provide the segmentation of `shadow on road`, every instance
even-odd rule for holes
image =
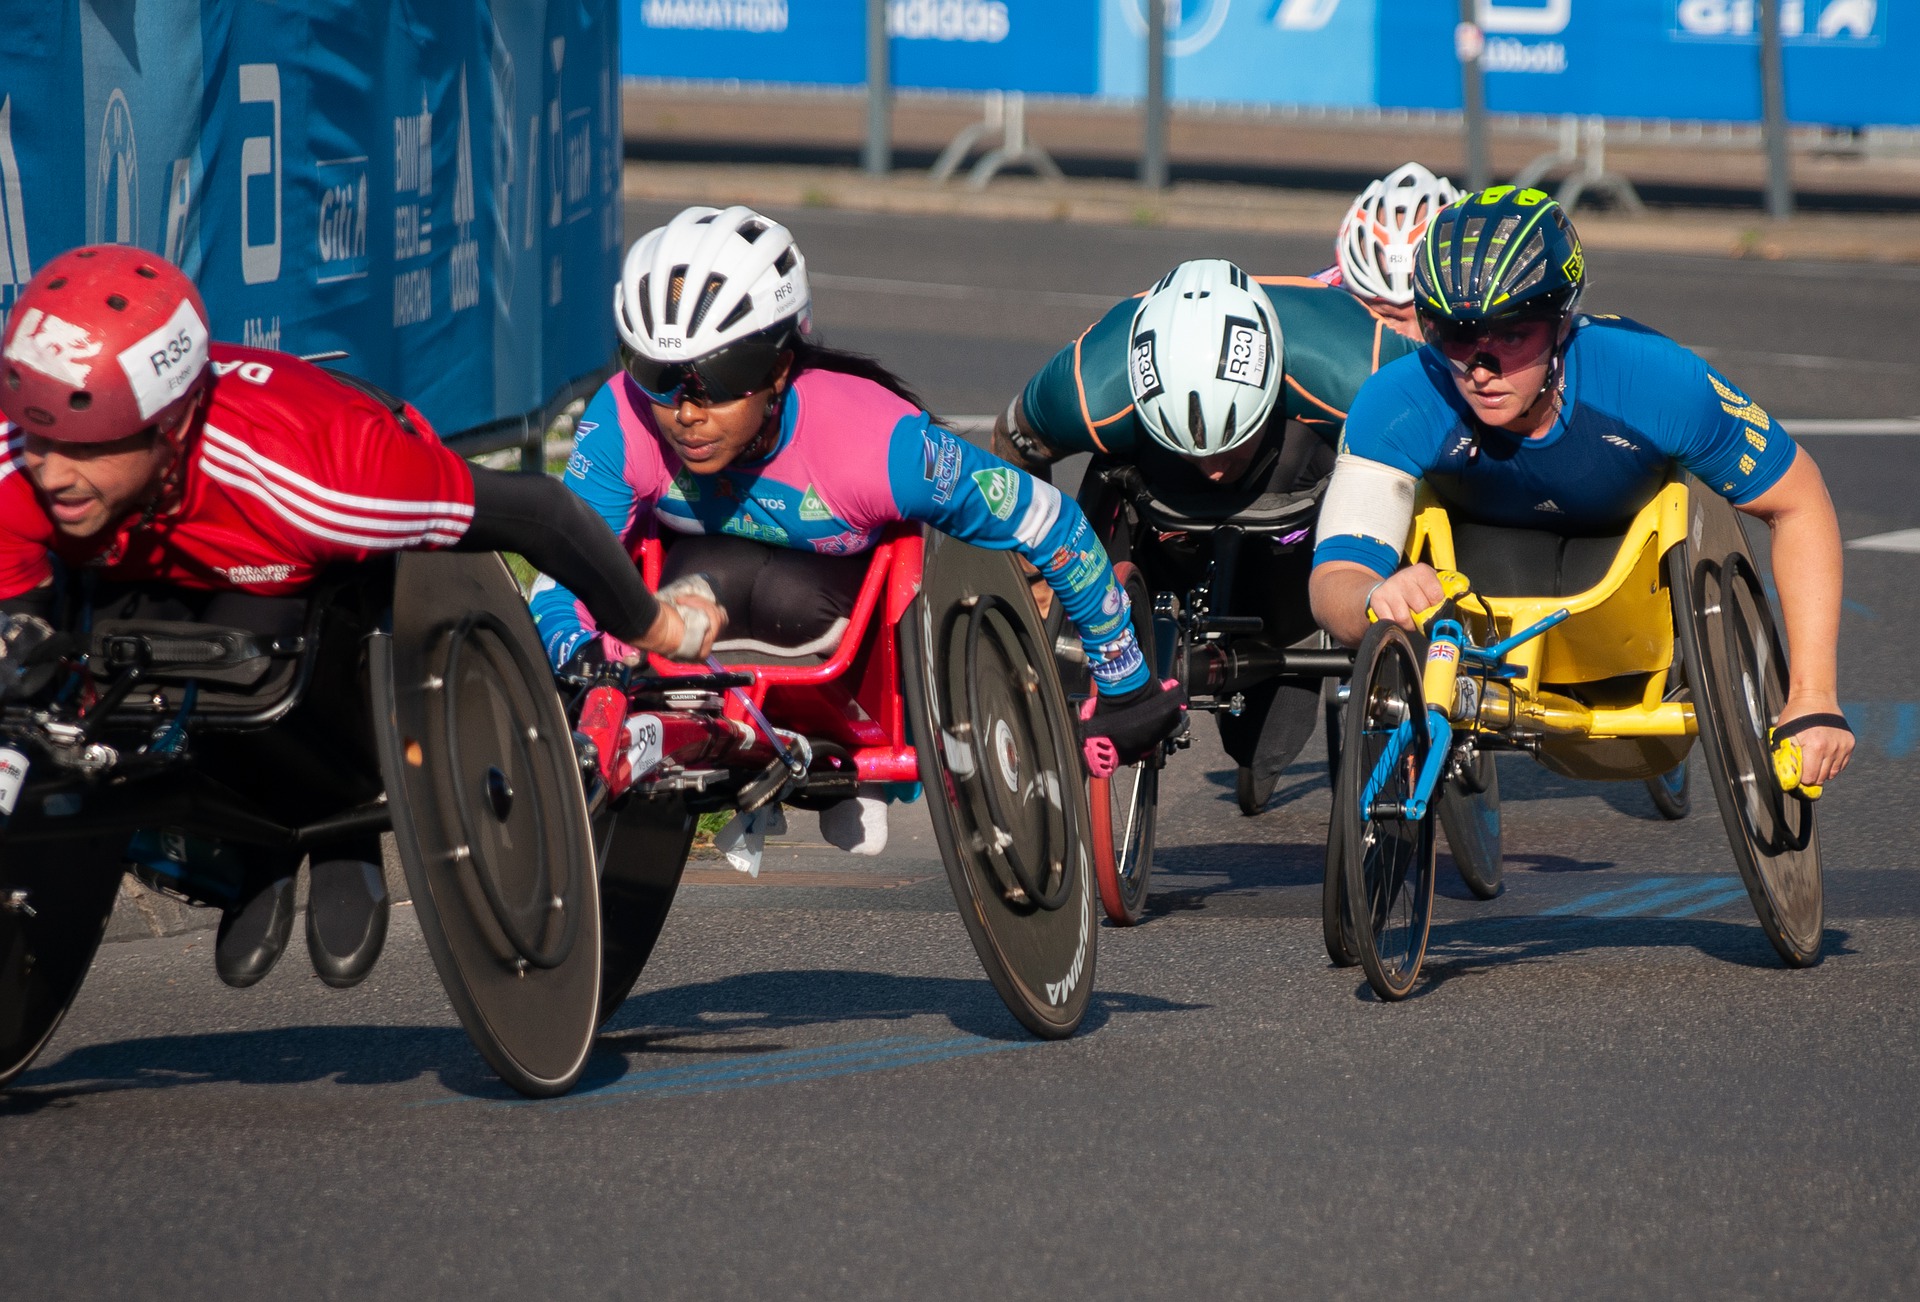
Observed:
[[[1787,971],[1756,922],[1750,920],[1732,921],[1700,919],[1600,918],[1573,916],[1502,916],[1435,925],[1431,930],[1422,983],[1409,999],[1428,997],[1449,982],[1517,965],[1541,963],[1563,955],[1609,949],[1691,949],[1707,957],[1743,968]],[[1822,957],[1830,958],[1857,953],[1850,945],[1851,933],[1831,926],[1823,932]],[[1370,988],[1361,980],[1355,997],[1372,1000]]]
[[[494,1094],[503,1090],[459,1028],[363,1026],[304,1026],[217,1033],[139,1038],[85,1046],[23,1074],[10,1090],[0,1094],[0,1116],[29,1113],[88,1094],[206,1084],[296,1084],[330,1082],[346,1086],[392,1085],[429,1077],[455,1093]]]

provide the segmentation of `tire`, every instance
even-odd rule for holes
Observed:
[[[1324,943],[1332,965],[1338,968],[1350,968],[1361,963],[1359,949],[1346,904],[1343,851],[1345,841],[1344,824],[1336,809],[1329,823],[1323,883],[1322,919]],[[1340,790],[1336,781],[1334,791]]]
[[[1683,760],[1666,773],[1645,780],[1646,790],[1657,812],[1664,820],[1675,821],[1687,818],[1691,807],[1691,796],[1688,758]]]
[[[1460,877],[1471,892],[1480,900],[1490,900],[1500,895],[1503,885],[1502,830],[1497,767],[1493,754],[1476,748],[1469,772],[1449,774],[1436,799],[1440,823]]]
[[[597,861],[602,935],[601,983],[596,1026],[604,1025],[628,997],[641,974],[661,933],[687,862],[697,824],[680,797],[651,801],[632,799],[617,812],[604,810],[591,820]]]
[[[11,899],[20,891],[22,904],[33,909],[31,916],[22,908],[0,909],[0,1089],[24,1071],[51,1040],[83,983],[107,925],[118,893],[127,834],[123,832],[65,842],[39,841],[0,847],[0,898]]]
[[[1091,852],[1102,907],[1109,921],[1119,927],[1136,925],[1145,910],[1155,845],[1158,780],[1165,758],[1164,748],[1136,764],[1116,771],[1109,777],[1089,780],[1089,808],[1092,819]],[[1149,666],[1156,665],[1150,595],[1144,578],[1130,561],[1115,564],[1115,575],[1131,602],[1133,627]]]
[[[921,592],[897,622],[903,693],[933,828],[963,924],[990,983],[1019,1023],[1043,1039],[1072,1036],[1089,1006],[1096,965],[1098,932],[1084,776],[1072,711],[1045,654],[1042,627],[1020,576],[1006,553],[986,551],[930,531],[926,535]]]
[[[1670,566],[1685,566],[1681,573],[1668,572],[1676,606],[1675,617],[1712,784],[1737,866],[1763,930],[1786,966],[1804,969],[1820,962],[1824,919],[1824,897],[1815,808],[1802,794],[1780,792],[1773,773],[1766,734],[1786,700],[1787,669],[1781,637],[1752,558],[1738,551],[1717,560],[1688,558],[1684,547],[1669,553]]]
[[[1344,723],[1345,746],[1333,818],[1340,823],[1341,857],[1348,916],[1367,981],[1379,998],[1393,1002],[1408,996],[1417,982],[1429,934],[1435,877],[1436,845],[1434,812],[1415,824],[1396,818],[1375,818],[1360,809],[1362,793],[1392,737],[1404,723],[1410,734],[1401,759],[1375,798],[1387,802],[1407,800],[1431,745],[1421,685],[1422,665],[1407,634],[1392,624],[1375,624],[1357,652]]]

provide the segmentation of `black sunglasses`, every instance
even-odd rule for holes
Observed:
[[[722,350],[690,362],[663,362],[629,353],[625,369],[635,384],[654,404],[671,408],[688,398],[700,405],[725,404],[769,387],[786,351],[773,340],[748,338]]]

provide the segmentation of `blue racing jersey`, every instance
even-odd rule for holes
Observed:
[[[1795,443],[1761,408],[1697,355],[1653,330],[1617,316],[1580,316],[1564,349],[1562,412],[1543,436],[1521,439],[1480,423],[1456,387],[1449,363],[1430,346],[1385,366],[1364,384],[1347,418],[1336,469],[1321,516],[1314,562],[1355,561],[1384,576],[1394,572],[1407,539],[1412,509],[1385,511],[1342,493],[1341,474],[1355,460],[1425,482],[1449,512],[1472,522],[1590,536],[1619,532],[1660,489],[1676,461],[1737,505],[1766,493],[1795,459]]]

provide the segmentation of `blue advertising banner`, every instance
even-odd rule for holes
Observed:
[[[1374,104],[1376,0],[1173,0],[1168,4],[1169,93],[1173,99],[1350,107]],[[1101,93],[1132,96],[1144,95],[1147,0],[1104,0],[1101,34]]]
[[[1487,39],[1482,59],[1489,106],[1493,111],[1756,122],[1760,115],[1758,0],[1479,0],[1478,17]],[[1876,0],[1780,0],[1788,117],[1794,121],[1835,125],[1920,124],[1920,14]],[[1393,36],[1379,43],[1378,102],[1383,107],[1458,108],[1461,100],[1459,68],[1454,55],[1454,7],[1425,0],[1378,0],[1381,31]]]
[[[1477,0],[1490,105],[1495,111],[1745,121],[1759,119],[1757,0]],[[1171,96],[1177,101],[1217,101],[1336,107],[1458,109],[1462,90],[1454,46],[1457,0],[1167,0]],[[908,87],[1015,90],[1136,97],[1143,94],[1147,0],[888,0],[896,84]],[[852,85],[864,83],[864,0],[627,0],[622,69],[628,75]],[[1838,125],[1920,123],[1920,13],[1887,0],[1780,0],[1789,115],[1794,121]]]
[[[726,79],[851,86],[865,83],[865,0],[626,0],[622,70],[626,75]],[[1099,0],[887,0],[894,85],[919,88],[1022,90],[1037,93],[1092,94],[1099,90],[1098,44]]]
[[[176,260],[201,284],[217,338],[304,353],[346,350],[342,366],[410,399],[448,435],[528,413],[611,360],[606,304],[620,256],[617,0],[415,6],[400,0],[174,0],[136,4],[81,0],[11,13],[0,47],[0,304],[9,304],[36,267],[61,250],[89,241],[138,244]]]

